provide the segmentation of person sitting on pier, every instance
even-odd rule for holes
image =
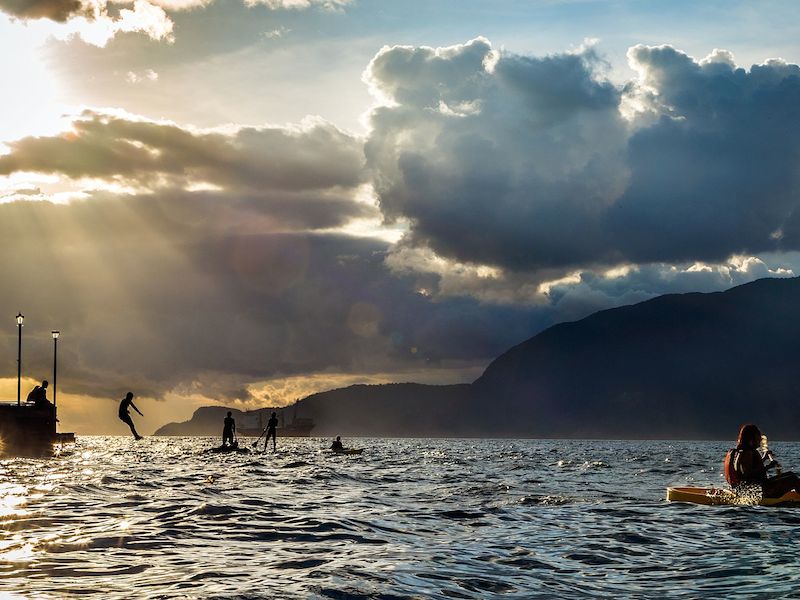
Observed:
[[[330,449],[334,451],[335,452],[343,451],[344,449],[343,445],[341,441],[341,437],[337,436],[335,440],[332,443]]]
[[[236,427],[235,426],[235,421],[232,417],[232,412],[228,411],[226,416],[224,420],[224,425],[222,437],[222,446],[226,446],[227,442],[230,441],[230,444],[233,448],[235,444],[234,437]]]
[[[39,409],[52,408],[52,403],[46,398],[47,388],[49,384],[47,380],[43,380],[41,386],[36,385],[27,396],[27,402],[30,402],[34,403],[34,408]]]

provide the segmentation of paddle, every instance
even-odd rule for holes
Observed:
[[[263,436],[267,431],[268,428],[265,428],[259,436],[256,441],[252,443],[252,447],[255,448],[256,448],[258,443]]]

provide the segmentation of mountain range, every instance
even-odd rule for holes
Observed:
[[[800,278],[775,278],[763,279],[721,292],[665,295],[633,305],[600,311],[578,321],[560,323],[517,345],[495,359],[473,384],[437,386],[415,384],[357,385],[309,395],[295,405],[296,414],[315,419],[314,435],[636,438],[705,438],[734,439],[741,423],[753,421],[772,436],[783,439],[799,439],[800,399]],[[156,433],[218,434],[222,424],[194,418],[184,424],[169,424]]]

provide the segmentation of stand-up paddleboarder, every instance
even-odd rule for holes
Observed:
[[[266,434],[264,450],[266,453],[267,446],[271,436],[273,440],[273,451],[276,452],[276,429],[278,424],[278,420],[275,412],[272,412],[271,418],[269,419],[266,430]]]
[[[129,405],[132,408],[143,417],[143,413],[134,405],[133,400],[134,395],[132,392],[128,392],[125,398],[121,401],[118,414],[119,418],[129,426],[133,435],[134,435],[135,439],[139,440],[143,438],[136,430],[128,410]]]
[[[226,446],[229,440],[231,446],[233,447],[235,442],[235,429],[236,431],[235,421],[232,416],[232,412],[228,411],[226,416],[223,422],[224,424],[222,438],[222,446]]]

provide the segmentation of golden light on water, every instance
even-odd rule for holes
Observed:
[[[0,520],[10,519],[27,515],[27,511],[23,508],[28,499],[28,487],[7,483],[0,483]],[[25,562],[31,560],[34,554],[34,545],[31,541],[27,540],[20,534],[16,534],[11,537],[0,541],[0,562]]]
[[[15,562],[25,562],[31,560],[34,555],[34,548],[33,544],[29,542],[25,542],[20,545],[18,545],[22,540],[21,536],[16,536],[10,540],[4,542],[0,542],[0,561]],[[3,552],[4,546],[9,549]]]
[[[20,508],[26,503],[28,491],[28,488],[20,485],[6,484],[0,484],[0,518],[25,514],[25,511]]]

